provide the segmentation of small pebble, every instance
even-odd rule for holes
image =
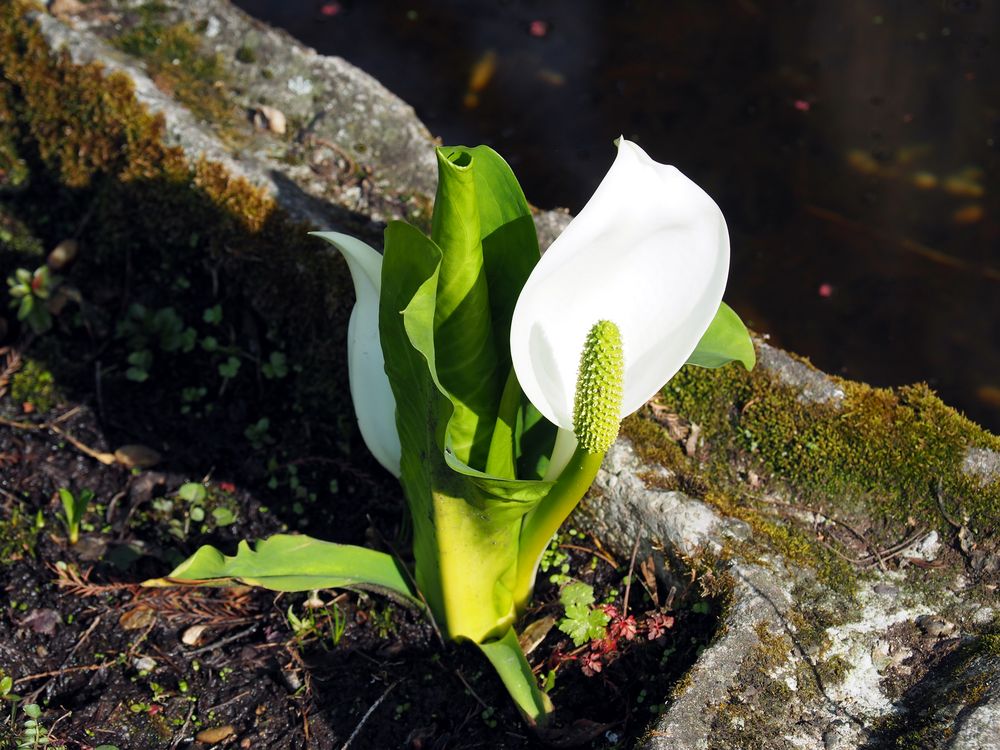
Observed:
[[[955,632],[955,625],[941,618],[931,615],[922,615],[916,619],[917,626],[928,636],[932,638],[938,638],[950,635]]]
[[[215,38],[221,32],[221,22],[214,16],[210,16],[207,20],[205,31],[204,33],[206,38]]]
[[[142,656],[133,660],[133,666],[137,671],[150,673],[155,669],[157,665],[154,658],[147,656]]]

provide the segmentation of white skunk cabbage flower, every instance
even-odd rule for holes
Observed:
[[[401,447],[395,420],[395,401],[385,370],[378,325],[382,262],[382,255],[364,242],[345,234],[333,232],[315,232],[314,235],[323,239],[335,247],[347,261],[355,289],[356,302],[350,317],[348,329],[348,367],[350,390],[361,435],[369,449],[382,466],[396,476],[400,476]]]
[[[621,138],[615,162],[588,203],[542,256],[521,292],[514,311],[510,334],[512,360],[518,381],[528,399],[546,418],[564,430],[572,430],[578,362],[589,331],[598,320],[612,321],[620,330],[624,359],[622,418],[636,411],[684,365],[719,309],[728,275],[729,236],[721,210],[705,192],[674,167],[654,162],[638,145]]]

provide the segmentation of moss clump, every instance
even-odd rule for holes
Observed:
[[[30,404],[39,412],[47,412],[59,403],[63,398],[57,386],[52,372],[39,362],[33,359],[26,359],[22,366],[12,377],[10,383],[10,393],[12,401],[17,405]]]
[[[125,52],[145,61],[150,75],[159,88],[170,94],[200,117],[211,122],[233,124],[236,119],[236,112],[225,93],[229,76],[220,54],[208,55],[202,52],[200,36],[184,24],[164,25],[160,19],[161,13],[152,11],[147,7],[144,13],[140,10],[137,24],[114,40],[115,45]]]
[[[244,44],[237,49],[235,55],[236,60],[245,64],[250,64],[256,62],[257,58],[255,51],[251,46]]]
[[[772,676],[785,665],[790,650],[793,646],[787,636],[772,633],[765,623],[759,623],[755,629],[760,642],[744,660],[727,698],[719,707],[712,725],[710,744],[714,747],[740,747],[749,750],[764,750],[769,746],[770,738],[781,735],[786,727],[784,721],[794,692],[783,680]]]
[[[0,565],[6,565],[21,559],[25,556],[34,556],[38,536],[44,525],[37,523],[35,518],[28,514],[20,503],[16,503],[11,507],[3,508],[0,514]]]
[[[40,240],[15,216],[4,205],[0,205],[0,257],[4,258],[0,266],[0,273],[5,279],[16,267],[26,267],[32,270],[44,262],[45,249]]]
[[[736,451],[751,455],[761,470],[837,505],[903,523],[912,515],[933,526],[944,526],[937,495],[961,506],[975,531],[986,536],[1000,533],[1000,482],[984,487],[961,471],[966,451],[971,446],[1000,450],[1000,440],[942,403],[927,386],[921,384],[894,389],[882,389],[848,381],[836,381],[846,395],[841,406],[801,403],[796,391],[776,382],[761,368],[749,374],[734,366],[711,371],[685,367],[663,390],[667,406],[704,426],[705,434],[724,462],[713,464],[718,479],[732,474],[726,458]]]

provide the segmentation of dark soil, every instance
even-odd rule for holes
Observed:
[[[15,679],[15,692],[44,707],[43,721],[56,739],[73,749],[113,743],[121,748],[167,748],[201,746],[193,739],[206,730],[219,729],[227,744],[269,748],[340,747],[353,736],[352,747],[519,748],[540,745],[520,719],[488,665],[474,648],[440,643],[431,627],[416,613],[384,599],[359,593],[317,592],[323,606],[310,612],[304,595],[278,595],[260,590],[144,589],[134,583],[167,572],[172,562],[207,540],[231,550],[238,539],[260,537],[283,529],[277,513],[266,510],[254,492],[236,483],[208,481],[209,503],[234,508],[235,523],[208,529],[189,521],[187,534],[169,521],[186,513],[166,510],[168,501],[180,506],[176,488],[198,476],[159,468],[142,472],[104,465],[82,453],[57,432],[27,429],[8,398],[3,410],[21,426],[0,426],[3,554],[0,576],[5,602],[0,614],[0,668]],[[611,747],[627,745],[652,719],[671,685],[710,636],[714,617],[686,599],[677,599],[674,629],[648,642],[642,634],[600,673],[587,678],[573,659],[561,663],[552,696],[567,723],[583,718],[601,725],[589,747]],[[93,412],[82,404],[65,403],[47,415],[32,415],[36,424],[66,415],[57,428],[93,449],[110,448]],[[89,529],[74,547],[66,543],[56,491],[60,487],[91,488],[97,497],[84,521]],[[615,568],[599,557],[569,549],[570,575],[594,583],[598,597],[622,586],[623,565]],[[554,628],[531,659],[541,667],[573,648],[567,637]],[[556,587],[544,581],[529,621],[559,610]],[[633,611],[646,609],[638,585],[632,591]],[[307,622],[296,632],[288,612]],[[574,546],[594,546],[593,540],[572,539]],[[196,642],[191,627],[207,626]],[[343,621],[343,633],[335,636],[337,618]]]

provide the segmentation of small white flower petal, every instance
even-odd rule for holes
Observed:
[[[540,259],[519,296],[511,325],[511,352],[516,375],[527,397],[546,418],[564,429],[572,429],[573,400],[580,354],[590,327],[599,320],[609,320],[620,328],[624,353],[624,391],[622,417],[636,411],[680,369],[711,322],[720,304],[728,275],[729,236],[721,210],[705,192],[675,168],[655,162],[635,143],[620,139],[616,160],[588,203]]]
[[[401,449],[395,418],[395,402],[385,369],[378,327],[378,315],[382,262],[382,255],[365,243],[348,235],[334,232],[313,232],[315,236],[322,238],[339,250],[347,262],[355,288],[356,302],[351,314],[348,329],[348,369],[351,394],[361,435],[372,454],[389,471],[399,478]]]

